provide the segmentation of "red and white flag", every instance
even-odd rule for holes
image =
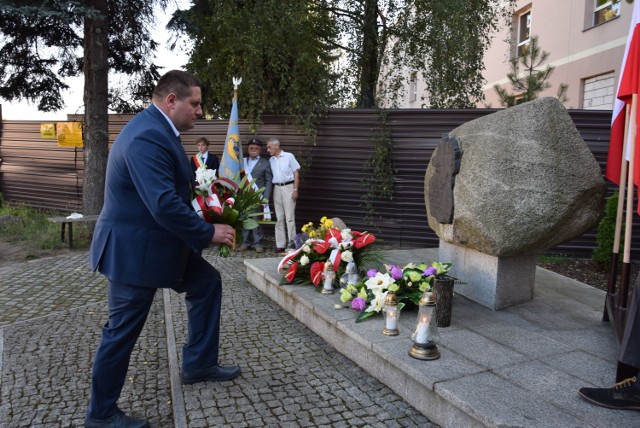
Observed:
[[[622,158],[625,138],[629,138],[629,135],[625,136],[626,106],[631,104],[633,94],[640,94],[640,1],[635,1],[633,5],[633,13],[625,51],[623,58],[617,94],[613,109],[610,142],[605,174],[606,178],[619,185]],[[627,150],[625,154],[626,161],[630,159],[630,148],[632,143],[636,147],[635,152],[634,183],[640,182],[640,161],[640,151],[637,143],[638,139],[636,135],[636,141],[627,141]],[[629,118],[637,123],[637,118]]]

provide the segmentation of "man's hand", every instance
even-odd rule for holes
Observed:
[[[235,233],[235,229],[229,225],[223,224],[214,224],[215,231],[213,236],[211,242],[215,244],[225,244],[231,246],[233,243]]]

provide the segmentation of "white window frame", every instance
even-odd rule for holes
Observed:
[[[409,85],[409,102],[415,102],[417,99],[417,74],[416,72],[412,72],[410,76]]]
[[[532,10],[528,9],[517,16],[517,31],[516,38],[517,36],[516,58],[523,54],[522,50],[530,44],[532,31],[531,33]],[[523,19],[527,19],[526,20],[525,28],[523,28]],[[525,32],[529,32],[524,39]]]
[[[593,0],[593,4],[592,25],[594,26],[602,24],[620,16],[620,0],[610,0],[606,2],[599,6],[598,5],[598,0]],[[616,15],[608,19],[604,19],[600,22],[597,22],[598,18],[600,12],[606,9],[614,10],[615,6]]]

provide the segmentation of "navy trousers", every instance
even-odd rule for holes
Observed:
[[[109,318],[102,330],[102,338],[94,359],[91,397],[87,413],[91,418],[106,418],[115,412],[117,401],[125,382],[131,354],[134,346],[143,328],[157,289],[118,282],[109,281],[108,296]],[[188,371],[206,369],[218,364],[219,330],[222,292],[221,277],[218,271],[199,255],[192,254],[190,258],[183,282],[172,288],[179,293],[185,293],[188,323],[188,340],[183,349],[183,369]]]
[[[622,341],[620,344],[618,359],[622,362],[637,369],[640,369],[640,290],[639,286],[640,282],[640,276],[636,282],[630,305],[628,307],[625,328]],[[639,386],[640,384],[635,384]]]

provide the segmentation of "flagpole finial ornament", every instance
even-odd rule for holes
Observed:
[[[238,87],[241,83],[242,82],[242,78],[240,77],[233,77],[233,79],[234,89],[238,89]]]

